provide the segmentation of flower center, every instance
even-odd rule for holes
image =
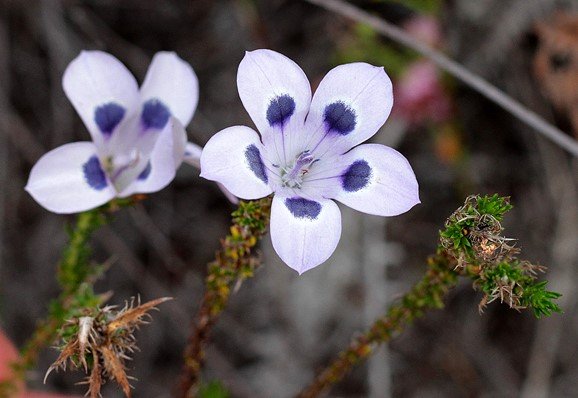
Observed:
[[[119,178],[121,174],[131,168],[136,167],[139,162],[140,158],[140,152],[136,150],[132,150],[130,154],[126,155],[122,155],[112,156],[107,157],[103,163],[104,169],[113,183]]]
[[[304,177],[309,171],[310,167],[319,159],[316,159],[311,155],[309,150],[306,150],[298,155],[293,163],[285,167],[281,168],[281,182],[284,187],[295,188],[301,188]]]

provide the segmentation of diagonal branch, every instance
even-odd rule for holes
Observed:
[[[473,73],[462,65],[427,45],[415,39],[401,29],[390,23],[358,8],[343,0],[304,0],[308,2],[319,6],[355,21],[367,24],[383,35],[411,49],[428,58],[443,70],[464,83],[507,111],[540,134],[578,158],[578,142],[514,99],[481,77]]]

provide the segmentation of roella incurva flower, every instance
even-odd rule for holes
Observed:
[[[393,102],[391,82],[383,68],[361,63],[341,65],[330,71],[321,82],[313,97],[308,79],[298,65],[283,55],[269,50],[256,50],[246,54],[239,67],[237,81],[240,98],[261,135],[245,125],[230,127],[215,134],[206,145],[201,156],[201,176],[222,183],[232,194],[244,199],[256,199],[274,193],[270,229],[273,246],[283,261],[301,274],[327,260],[336,248],[341,232],[341,213],[334,199],[357,210],[374,215],[391,216],[406,212],[419,202],[417,181],[410,165],[405,157],[393,149],[377,144],[358,145],[375,134],[389,116]]]
[[[99,51],[84,51],[68,65],[63,77],[63,86],[65,93],[84,122],[92,138],[92,142],[77,142],[64,145],[45,154],[32,169],[26,189],[42,206],[56,213],[74,213],[97,207],[116,197],[126,197],[132,194],[156,192],[170,183],[187,153],[198,156],[200,151],[194,144],[188,144],[184,128],[192,118],[198,101],[198,80],[191,66],[172,52],[160,52],[155,54],[140,90],[134,77],[124,65],[112,55]]]

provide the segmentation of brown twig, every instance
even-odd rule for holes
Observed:
[[[578,157],[578,142],[514,99],[487,81],[455,61],[429,46],[415,39],[403,30],[384,20],[360,9],[342,0],[304,0],[308,2],[319,6],[355,21],[369,25],[381,34],[411,49],[428,58],[435,63],[443,70],[477,91],[484,96],[510,113],[524,123],[574,156]]]

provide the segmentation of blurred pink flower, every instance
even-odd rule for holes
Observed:
[[[435,47],[440,44],[442,37],[440,25],[435,17],[427,16],[417,16],[407,21],[403,26],[406,31],[414,38],[431,46]]]
[[[17,350],[12,343],[7,337],[1,329],[0,332],[0,382],[8,379],[12,377],[11,363],[17,361],[19,357]],[[13,398],[74,398],[71,396],[31,391],[28,392],[23,382],[19,382],[17,387],[18,389],[17,395]]]
[[[451,102],[441,83],[438,72],[434,64],[429,61],[423,60],[411,64],[402,77],[394,87],[396,100],[396,104],[393,111],[399,116],[414,124],[420,124],[428,121],[439,123],[448,119],[451,115]]]

